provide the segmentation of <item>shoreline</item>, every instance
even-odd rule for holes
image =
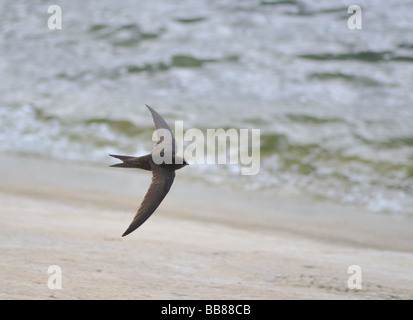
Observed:
[[[95,166],[63,163],[35,158],[12,156],[0,156],[0,168],[2,179],[0,186],[2,229],[1,253],[4,258],[1,278],[0,299],[413,299],[413,239],[411,218],[352,211],[340,205],[282,196],[276,198],[255,192],[241,192],[179,179],[179,174],[170,192],[153,216],[131,235],[120,238],[132,219],[150,183],[150,173]],[[363,271],[363,289],[353,291],[347,287],[348,274],[347,270],[350,265],[360,265]],[[62,266],[63,290],[50,290],[47,286],[49,264]]]

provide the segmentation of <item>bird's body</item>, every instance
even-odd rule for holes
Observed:
[[[171,152],[172,163],[165,163],[155,164],[153,153],[139,157],[118,155],[109,155],[122,161],[122,163],[112,165],[111,167],[134,168],[152,171],[152,182],[131,224],[122,236],[125,236],[135,230],[147,220],[158,207],[169,191],[173,183],[175,176],[175,171],[188,165],[184,159],[175,155],[175,140],[171,130],[163,118],[150,107],[147,106],[151,112],[154,120],[156,129],[168,130],[170,135],[166,135],[165,142],[163,137],[158,137],[157,146],[164,142],[166,146],[171,146],[169,149],[165,146],[161,152],[163,156],[165,152]],[[167,141],[168,137],[169,137],[173,140]]]

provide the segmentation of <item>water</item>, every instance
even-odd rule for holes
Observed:
[[[48,1],[1,1],[0,6],[0,151],[4,153],[28,154],[65,160],[109,164],[107,153],[142,154],[151,150],[153,124],[144,103],[151,105],[170,122],[183,119],[185,128],[257,128],[261,130],[261,170],[257,176],[240,176],[237,166],[212,165],[192,166],[182,176],[259,192],[303,194],[366,208],[374,212],[413,214],[413,23],[411,17],[413,3],[406,1],[359,1],[363,14],[363,30],[348,30],[347,25],[349,3],[345,1],[244,1],[102,1],[55,1],[63,10],[63,30],[47,29]]]

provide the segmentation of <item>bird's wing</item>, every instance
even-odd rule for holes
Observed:
[[[160,204],[169,191],[174,180],[175,176],[175,172],[172,170],[168,170],[161,167],[155,164],[152,161],[150,162],[151,166],[153,175],[151,184],[132,222],[128,228],[124,233],[122,237],[132,232],[145,222],[153,213],[157,208]]]
[[[172,155],[175,155],[176,151],[175,144],[175,138],[172,132],[172,131],[166,122],[154,109],[147,105],[146,104],[147,107],[150,111],[152,115],[153,119],[157,132],[158,141],[157,142],[157,146],[161,144],[162,144],[162,148],[164,149],[164,152],[171,152]]]

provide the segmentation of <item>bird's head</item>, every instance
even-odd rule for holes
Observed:
[[[176,169],[179,169],[184,167],[188,165],[189,165],[183,157],[175,156],[173,162],[174,160],[174,162]]]

